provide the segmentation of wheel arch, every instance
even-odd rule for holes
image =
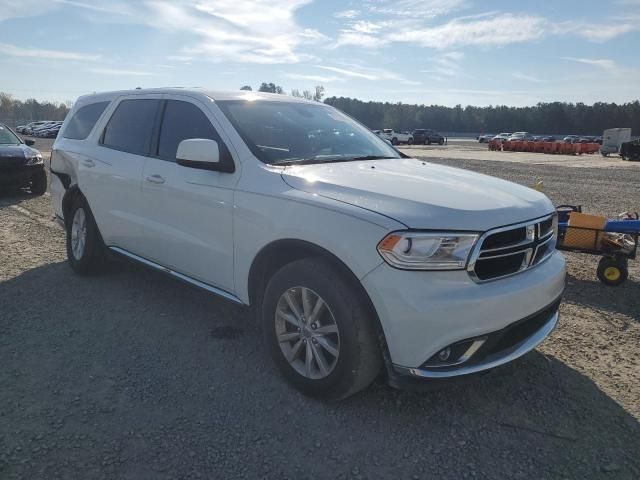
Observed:
[[[374,324],[383,358],[388,373],[391,372],[392,366],[383,328],[372,301],[362,283],[349,267],[337,256],[321,246],[307,241],[296,239],[280,239],[272,242],[262,248],[254,259],[250,267],[247,287],[250,307],[258,314],[262,303],[262,293],[272,275],[289,263],[305,258],[321,258],[325,260],[340,272],[351,287],[358,293]]]
[[[77,184],[72,184],[66,191],[63,197],[62,202],[62,211],[65,224],[68,220],[69,215],[68,214],[72,204],[73,199],[77,196],[81,196],[85,198],[84,195]]]

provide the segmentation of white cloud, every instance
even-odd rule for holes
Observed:
[[[440,77],[449,77],[462,75],[461,68],[459,63],[464,57],[464,53],[457,51],[452,51],[439,54],[432,59],[430,68],[425,70],[421,70],[422,73],[435,74]]]
[[[615,61],[611,59],[597,59],[585,58],[565,57],[561,57],[561,58],[575,62],[595,66],[607,70],[613,70],[617,68],[617,65]]]
[[[311,75],[291,73],[288,73],[283,76],[290,79],[299,80],[304,80],[323,83],[328,83],[344,81],[344,79],[336,76],[329,76]]]
[[[371,73],[365,73],[348,69],[337,67],[330,66],[314,65],[317,67],[329,71],[335,72],[347,77],[357,78],[369,80],[377,80],[380,78],[376,75]]]
[[[601,24],[584,24],[586,25],[577,26],[572,32],[593,42],[605,42],[624,34],[638,29],[638,26],[630,24],[602,25]]]
[[[130,70],[107,68],[92,68],[87,70],[90,72],[103,75],[118,76],[150,76],[154,75],[153,73],[144,71],[134,70]]]
[[[36,0],[6,1],[0,1],[0,22],[7,19],[40,15],[56,7],[53,2],[46,2],[42,0]]]
[[[76,52],[56,50],[26,48],[4,43],[0,43],[0,54],[17,57],[40,58],[55,60],[95,61],[99,60],[102,56],[94,54],[88,54]]]
[[[190,56],[205,61],[227,61],[272,64],[277,63],[294,63],[315,58],[302,51],[305,45],[330,42],[328,38],[318,30],[301,27],[295,19],[296,11],[313,0],[281,0],[276,3],[271,0],[143,0],[135,3],[116,0],[107,3],[99,0],[30,0],[10,1],[8,7],[4,5],[7,0],[0,0],[0,20],[27,15],[39,15],[48,10],[56,8],[81,12],[91,20],[97,22],[122,23],[136,24],[180,34],[184,40],[173,56]]]
[[[336,18],[342,18],[351,19],[355,18],[360,15],[361,12],[358,10],[352,9],[350,10],[345,10],[336,12],[332,15]]]
[[[307,4],[312,0],[285,0],[275,3],[270,0],[200,0],[194,4],[187,0],[158,0],[148,3],[151,13],[148,23],[157,28],[194,34],[199,39],[186,45],[180,55],[186,55],[206,61],[228,61],[269,64],[292,63],[314,59],[311,55],[299,51],[303,45],[328,41],[326,37],[317,30],[301,28],[295,20],[294,13],[301,7]]]
[[[378,0],[377,2],[369,4],[369,12],[406,18],[416,18],[420,17],[425,18],[432,18],[437,16],[450,14],[457,10],[466,7],[468,1],[464,0]]]
[[[400,84],[407,85],[412,85],[416,86],[421,84],[421,82],[410,80],[395,72],[379,68],[366,67],[359,65],[343,63],[339,67],[333,66],[315,65],[315,67],[336,73],[344,77],[369,80],[372,81],[394,81]]]
[[[542,17],[530,15],[501,14],[492,18],[479,20],[463,21],[456,19],[438,26],[419,29],[396,32],[388,36],[390,41],[416,43],[425,47],[440,49],[470,45],[498,46],[540,39],[545,35],[546,20]]]
[[[513,74],[512,72],[512,77],[518,80],[520,80],[535,83],[546,83],[546,81],[535,76],[518,72],[514,72]]]

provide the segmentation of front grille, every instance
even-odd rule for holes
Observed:
[[[521,272],[538,264],[550,257],[555,248],[556,239],[557,219],[556,214],[520,224],[489,231],[483,235],[474,249],[468,269],[469,273],[475,281],[482,282],[501,278]]]

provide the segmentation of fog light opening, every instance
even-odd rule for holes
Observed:
[[[443,362],[448,360],[450,358],[451,354],[451,348],[449,347],[444,348],[446,349],[441,350],[438,354],[438,359]]]

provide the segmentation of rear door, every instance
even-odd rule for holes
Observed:
[[[164,266],[208,284],[230,292],[234,290],[233,275],[233,214],[234,188],[238,178],[238,172],[223,172],[184,167],[176,163],[177,147],[182,140],[197,138],[211,139],[218,142],[221,160],[225,162],[233,162],[228,142],[211,111],[197,99],[179,95],[167,95],[162,107],[162,116],[152,157],[147,159],[144,168],[142,186],[145,220],[144,239],[149,259]]]
[[[141,194],[142,173],[146,157],[149,153],[154,128],[161,103],[161,95],[122,97],[111,106],[111,113],[103,123],[97,143],[87,154],[78,159],[78,177],[80,187],[88,201],[105,242],[109,246],[116,246],[137,254],[143,256],[145,252],[142,236],[143,212]]]

